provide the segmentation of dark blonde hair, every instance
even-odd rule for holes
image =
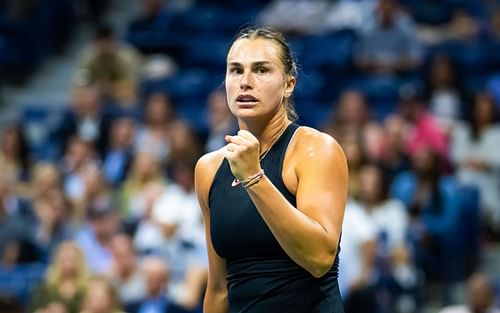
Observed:
[[[261,38],[273,41],[279,46],[280,53],[279,57],[284,67],[284,74],[289,77],[292,76],[297,78],[297,65],[294,59],[290,48],[283,34],[268,27],[257,27],[252,26],[244,28],[240,31],[232,42],[231,47],[237,41],[241,39],[248,39],[252,40]],[[292,95],[286,99],[285,102],[288,118],[293,121],[297,120],[298,118],[293,102]]]

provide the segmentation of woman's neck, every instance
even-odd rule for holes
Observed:
[[[249,131],[259,140],[260,146],[260,150],[261,154],[265,152],[270,149],[277,139],[284,131],[291,122],[288,118],[285,110],[281,110],[270,119],[271,120],[265,121],[260,120],[258,121],[239,121],[239,125],[240,129]]]

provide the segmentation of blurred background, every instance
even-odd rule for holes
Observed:
[[[0,0],[0,312],[76,313],[149,312],[199,312],[208,272],[203,227],[193,187],[193,168],[200,155],[224,146],[223,135],[236,132],[237,126],[227,108],[223,85],[227,50],[238,30],[249,25],[271,26],[286,34],[299,66],[298,84],[293,98],[302,123],[333,135],[345,150],[350,166],[349,199],[344,220],[339,283],[348,313],[423,312],[498,312],[500,284],[500,2],[483,0],[251,0]]]

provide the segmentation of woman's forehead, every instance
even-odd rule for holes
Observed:
[[[250,39],[245,38],[243,39],[239,39],[234,42],[228,54],[227,59],[228,64],[232,63],[249,64],[260,62],[280,63],[280,52],[278,44],[271,40],[262,38]]]

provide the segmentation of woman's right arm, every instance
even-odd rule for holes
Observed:
[[[208,204],[208,194],[216,171],[222,161],[223,155],[217,151],[203,156],[197,163],[195,171],[195,186],[199,204],[201,208],[205,227],[205,232],[207,245],[209,266],[207,288],[204,300],[204,313],[225,313],[229,312],[227,299],[226,270],[226,265],[225,260],[216,253],[213,247],[210,234],[210,214]]]

